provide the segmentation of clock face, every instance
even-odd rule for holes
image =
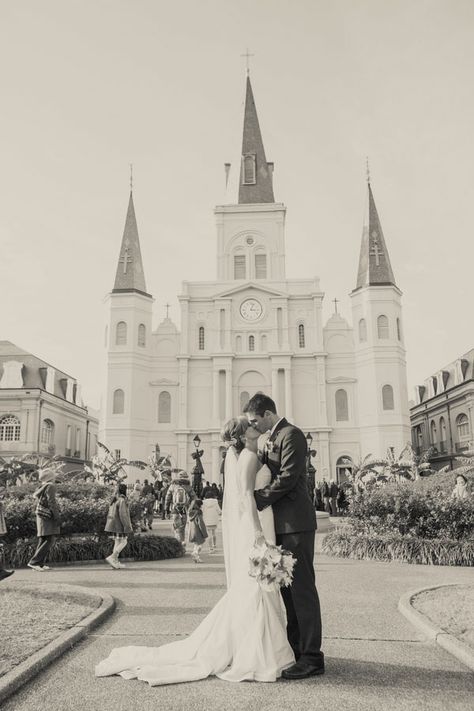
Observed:
[[[263,311],[262,306],[258,300],[251,298],[243,301],[240,307],[240,313],[243,318],[248,321],[255,321],[262,315]]]

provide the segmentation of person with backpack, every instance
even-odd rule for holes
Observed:
[[[115,569],[125,568],[126,566],[118,561],[118,557],[122,550],[126,547],[128,540],[127,535],[133,532],[130,516],[128,503],[126,499],[127,491],[127,487],[124,483],[119,483],[114,496],[109,507],[105,529],[106,532],[113,534],[114,542],[114,547],[112,553],[104,559]]]
[[[193,546],[192,557],[195,563],[201,563],[203,562],[199,555],[203,544],[208,536],[206,526],[204,522],[202,508],[202,500],[195,498],[189,509],[189,518],[190,522],[189,531],[189,541],[194,544]]]
[[[187,520],[187,510],[191,502],[195,498],[195,494],[191,486],[187,473],[182,470],[177,470],[167,492],[165,502],[165,511],[169,506],[173,519],[173,528],[176,539],[185,545],[185,531]]]

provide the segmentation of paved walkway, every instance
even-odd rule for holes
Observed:
[[[212,556],[204,554],[204,565],[195,565],[189,557],[168,561],[131,563],[126,570],[114,571],[105,564],[56,568],[49,574],[38,574],[28,570],[16,571],[15,581],[67,582],[107,591],[117,599],[117,609],[114,615],[82,642],[28,684],[3,706],[4,711],[117,711],[121,709],[145,711],[266,711],[322,709],[373,711],[410,709],[436,711],[471,710],[474,691],[474,674],[435,644],[428,643],[397,610],[398,599],[407,590],[444,583],[472,581],[472,570],[343,560],[316,555],[317,580],[322,604],[327,672],[325,676],[298,682],[280,681],[274,684],[243,683],[235,685],[213,678],[201,682],[154,688],[136,680],[126,681],[118,677],[96,679],[93,674],[94,665],[108,654],[112,647],[124,645],[160,645],[190,633],[225,591],[225,579],[222,554]],[[167,523],[158,527],[166,532]]]

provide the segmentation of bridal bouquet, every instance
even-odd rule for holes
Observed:
[[[249,559],[250,564],[249,571],[249,575],[255,577],[261,588],[266,589],[276,589],[283,586],[288,586],[292,583],[294,565],[296,564],[296,560],[290,552],[270,543],[265,542],[263,545],[253,545]]]

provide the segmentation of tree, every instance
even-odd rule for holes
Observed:
[[[96,442],[99,449],[97,454],[92,457],[92,469],[86,465],[83,470],[87,476],[92,475],[95,479],[104,483],[109,483],[114,482],[119,483],[123,481],[127,478],[127,474],[123,467],[130,466],[143,470],[148,466],[145,462],[138,460],[129,460],[125,458],[118,457],[114,454],[101,442]]]

